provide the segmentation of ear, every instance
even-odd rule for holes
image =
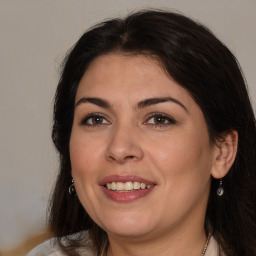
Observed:
[[[211,172],[211,174],[214,178],[218,179],[222,178],[227,174],[231,167],[234,162],[236,156],[238,144],[238,135],[237,131],[233,130],[229,130],[221,134],[221,139],[218,140],[215,144],[213,164]]]

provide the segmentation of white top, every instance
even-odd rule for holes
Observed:
[[[55,243],[54,242],[54,238],[49,240],[41,244],[32,250],[27,256],[68,256],[64,254],[57,248]],[[204,256],[220,256],[219,251],[219,246],[216,241],[213,237],[211,237],[206,252]],[[83,249],[81,252],[81,256],[96,256],[96,252],[94,251],[92,247],[91,248]]]

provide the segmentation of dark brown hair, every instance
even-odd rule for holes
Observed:
[[[111,19],[98,24],[85,33],[81,37],[66,57],[56,93],[54,109],[54,121],[52,133],[53,141],[59,153],[60,167],[55,189],[52,197],[49,224],[52,231],[58,238],[65,237],[64,242],[59,238],[59,245],[69,255],[77,255],[74,249],[82,247],[84,230],[88,230],[91,238],[100,255],[108,243],[106,233],[92,221],[80,203],[78,198],[71,197],[68,192],[68,188],[71,184],[71,166],[69,152],[69,143],[73,119],[75,97],[78,84],[89,64],[100,55],[117,51],[123,53],[144,55],[157,57],[164,68],[175,81],[186,89],[200,107],[206,120],[211,141],[214,143],[224,131],[237,130],[239,137],[239,144],[236,159],[229,172],[223,180],[225,192],[221,198],[217,196],[216,191],[218,184],[218,180],[212,179],[209,200],[206,215],[206,224],[211,226],[214,237],[221,246],[226,254],[231,256],[249,256],[256,255],[256,140],[255,119],[248,95],[245,82],[237,60],[227,47],[221,42],[204,26],[180,14],[155,10],[141,11],[130,15],[123,19]],[[68,235],[79,232],[75,239]]]

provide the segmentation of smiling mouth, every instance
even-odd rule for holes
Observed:
[[[153,187],[154,185],[155,184],[150,184],[148,185],[142,182],[134,181],[130,181],[126,182],[110,182],[105,185],[105,187],[109,190],[117,192],[130,192],[138,190],[145,190]]]

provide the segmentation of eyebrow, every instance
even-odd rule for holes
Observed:
[[[141,101],[137,103],[137,108],[140,109],[153,105],[161,103],[170,102],[176,103],[177,104],[183,108],[187,113],[188,111],[188,109],[178,100],[174,98],[170,97],[159,97],[155,98],[149,98]],[[108,101],[100,98],[90,97],[88,98],[84,97],[80,99],[79,99],[75,105],[75,107],[76,107],[83,103],[91,103],[103,108],[110,109],[112,106]]]
[[[137,104],[139,109],[153,105],[161,103],[170,102],[176,103],[177,104],[183,108],[187,113],[188,111],[188,109],[178,100],[174,98],[170,97],[161,97],[159,98],[152,98],[146,99],[142,101],[141,101]]]
[[[94,104],[103,108],[111,108],[111,104],[106,100],[105,100],[98,98],[86,98],[84,97],[77,101],[76,105],[75,103],[75,107],[76,107],[83,103],[90,103]]]

